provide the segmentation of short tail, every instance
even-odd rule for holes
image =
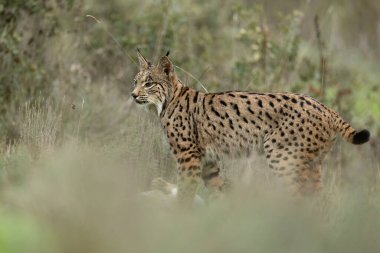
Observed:
[[[353,144],[358,145],[368,142],[370,138],[370,133],[369,131],[365,129],[360,131],[358,131],[352,127],[345,121],[339,116],[336,122],[335,123],[336,131],[340,133],[343,138],[344,139],[348,142]]]

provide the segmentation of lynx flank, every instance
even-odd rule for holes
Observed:
[[[211,191],[220,191],[223,187],[223,182],[219,175],[218,161],[222,156],[239,157],[249,156],[255,149],[263,150],[269,167],[275,175],[284,179],[285,183],[301,194],[312,193],[321,188],[321,163],[325,155],[331,148],[338,132],[348,142],[354,144],[361,144],[368,141],[370,134],[368,130],[357,131],[341,118],[336,112],[310,97],[305,95],[289,93],[263,93],[232,91],[216,93],[204,93],[187,87],[178,79],[173,66],[167,55],[162,57],[156,67],[142,56],[138,50],[140,69],[134,80],[134,88],[132,95],[136,102],[140,104],[152,104],[156,107],[161,124],[177,162],[178,172],[178,198],[185,203],[191,202],[194,197],[198,183],[202,180]]]

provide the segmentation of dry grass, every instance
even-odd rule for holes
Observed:
[[[133,157],[122,156],[119,150],[113,150],[68,144],[34,163],[25,183],[21,186],[8,188],[6,194],[8,206],[17,211],[12,214],[27,220],[26,224],[20,221],[22,225],[38,231],[37,242],[32,248],[37,252],[47,247],[54,247],[54,252],[195,252],[356,252],[360,250],[367,252],[377,252],[380,245],[377,236],[380,230],[379,216],[379,193],[342,187],[332,193],[330,188],[325,190],[319,198],[303,201],[290,199],[287,195],[276,192],[275,188],[265,184],[257,185],[239,185],[221,201],[197,210],[182,210],[170,205],[165,206],[139,198],[141,170],[146,169],[133,162]],[[45,239],[48,234],[52,241]],[[29,234],[21,235],[29,238]]]
[[[147,189],[149,180],[157,174],[172,179],[175,173],[173,167],[163,175],[166,166],[173,166],[170,162],[164,165],[165,146],[152,148],[152,144],[162,142],[160,138],[155,141],[158,125],[147,117],[139,120],[143,111],[129,115],[129,123],[119,140],[108,141],[107,145],[89,144],[76,141],[67,141],[48,150],[42,149],[38,159],[31,157],[27,145],[19,144],[1,164],[9,170],[21,170],[17,183],[11,180],[6,183],[1,200],[2,217],[9,228],[20,227],[17,231],[0,231],[5,247],[0,243],[1,252],[62,252],[344,252],[377,252],[380,246],[377,236],[380,231],[380,192],[377,186],[378,178],[373,182],[369,182],[358,164],[365,160],[373,159],[367,145],[360,148],[344,144],[345,152],[356,153],[351,163],[344,165],[344,169],[350,171],[355,180],[344,184],[337,182],[341,176],[336,169],[337,160],[331,157],[327,165],[325,187],[320,196],[312,199],[294,200],[276,186],[259,158],[236,162],[232,161],[225,163],[233,168],[227,175],[233,182],[234,186],[224,199],[196,210],[183,210],[172,204],[157,203],[141,197],[138,193]],[[36,127],[44,124],[47,111],[55,111],[47,102],[45,108],[36,109],[30,113],[25,113],[26,121],[43,120],[31,124],[29,136],[36,131]],[[25,239],[21,245],[9,240],[10,236],[18,236]],[[52,129],[46,132],[49,137],[56,124],[48,124]],[[54,119],[59,118],[59,110],[56,115],[48,116]],[[359,151],[364,157],[358,158]],[[41,140],[51,140],[45,136]],[[199,194],[205,194],[201,188]],[[159,154],[152,154],[158,149]]]

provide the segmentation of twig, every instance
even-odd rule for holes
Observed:
[[[325,90],[326,70],[326,64],[327,64],[324,52],[324,44],[322,39],[320,30],[319,21],[318,15],[316,15],[314,19],[314,21],[316,36],[318,44],[319,53],[320,57],[320,90],[321,98],[324,99],[325,94]]]
[[[267,85],[267,58],[268,38],[268,28],[266,24],[266,21],[264,12],[262,12],[260,16],[260,28],[262,36],[261,47],[261,53],[262,57],[261,58],[261,62],[263,73],[264,83],[266,87]]]
[[[166,15],[164,15],[163,20],[163,24],[159,32],[158,33],[157,40],[154,53],[153,56],[153,60],[154,62],[158,60],[162,47],[163,42],[165,35],[166,35],[169,21],[170,13],[170,3],[168,3],[168,5],[166,9]]]

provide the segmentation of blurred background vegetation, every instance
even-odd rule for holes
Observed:
[[[380,232],[380,72],[380,2],[375,0],[350,1],[346,0],[233,1],[147,0],[0,0],[0,252],[217,252],[378,252],[380,245],[376,237]],[[138,108],[130,99],[131,83],[137,70],[135,48],[140,47],[145,56],[155,62],[169,49],[178,74],[187,85],[201,90],[204,85],[209,92],[235,89],[255,91],[287,91],[309,94],[337,110],[356,127],[370,129],[372,136],[371,143],[357,148],[339,141],[327,161],[324,172],[326,188],[320,198],[309,205],[296,208],[276,196],[264,193],[274,187],[264,166],[258,158],[233,163],[233,169],[226,174],[240,185],[224,202],[192,214],[143,205],[134,199],[134,193],[148,189],[152,178],[160,176],[175,182],[175,166],[161,134],[158,121],[153,115]]]

